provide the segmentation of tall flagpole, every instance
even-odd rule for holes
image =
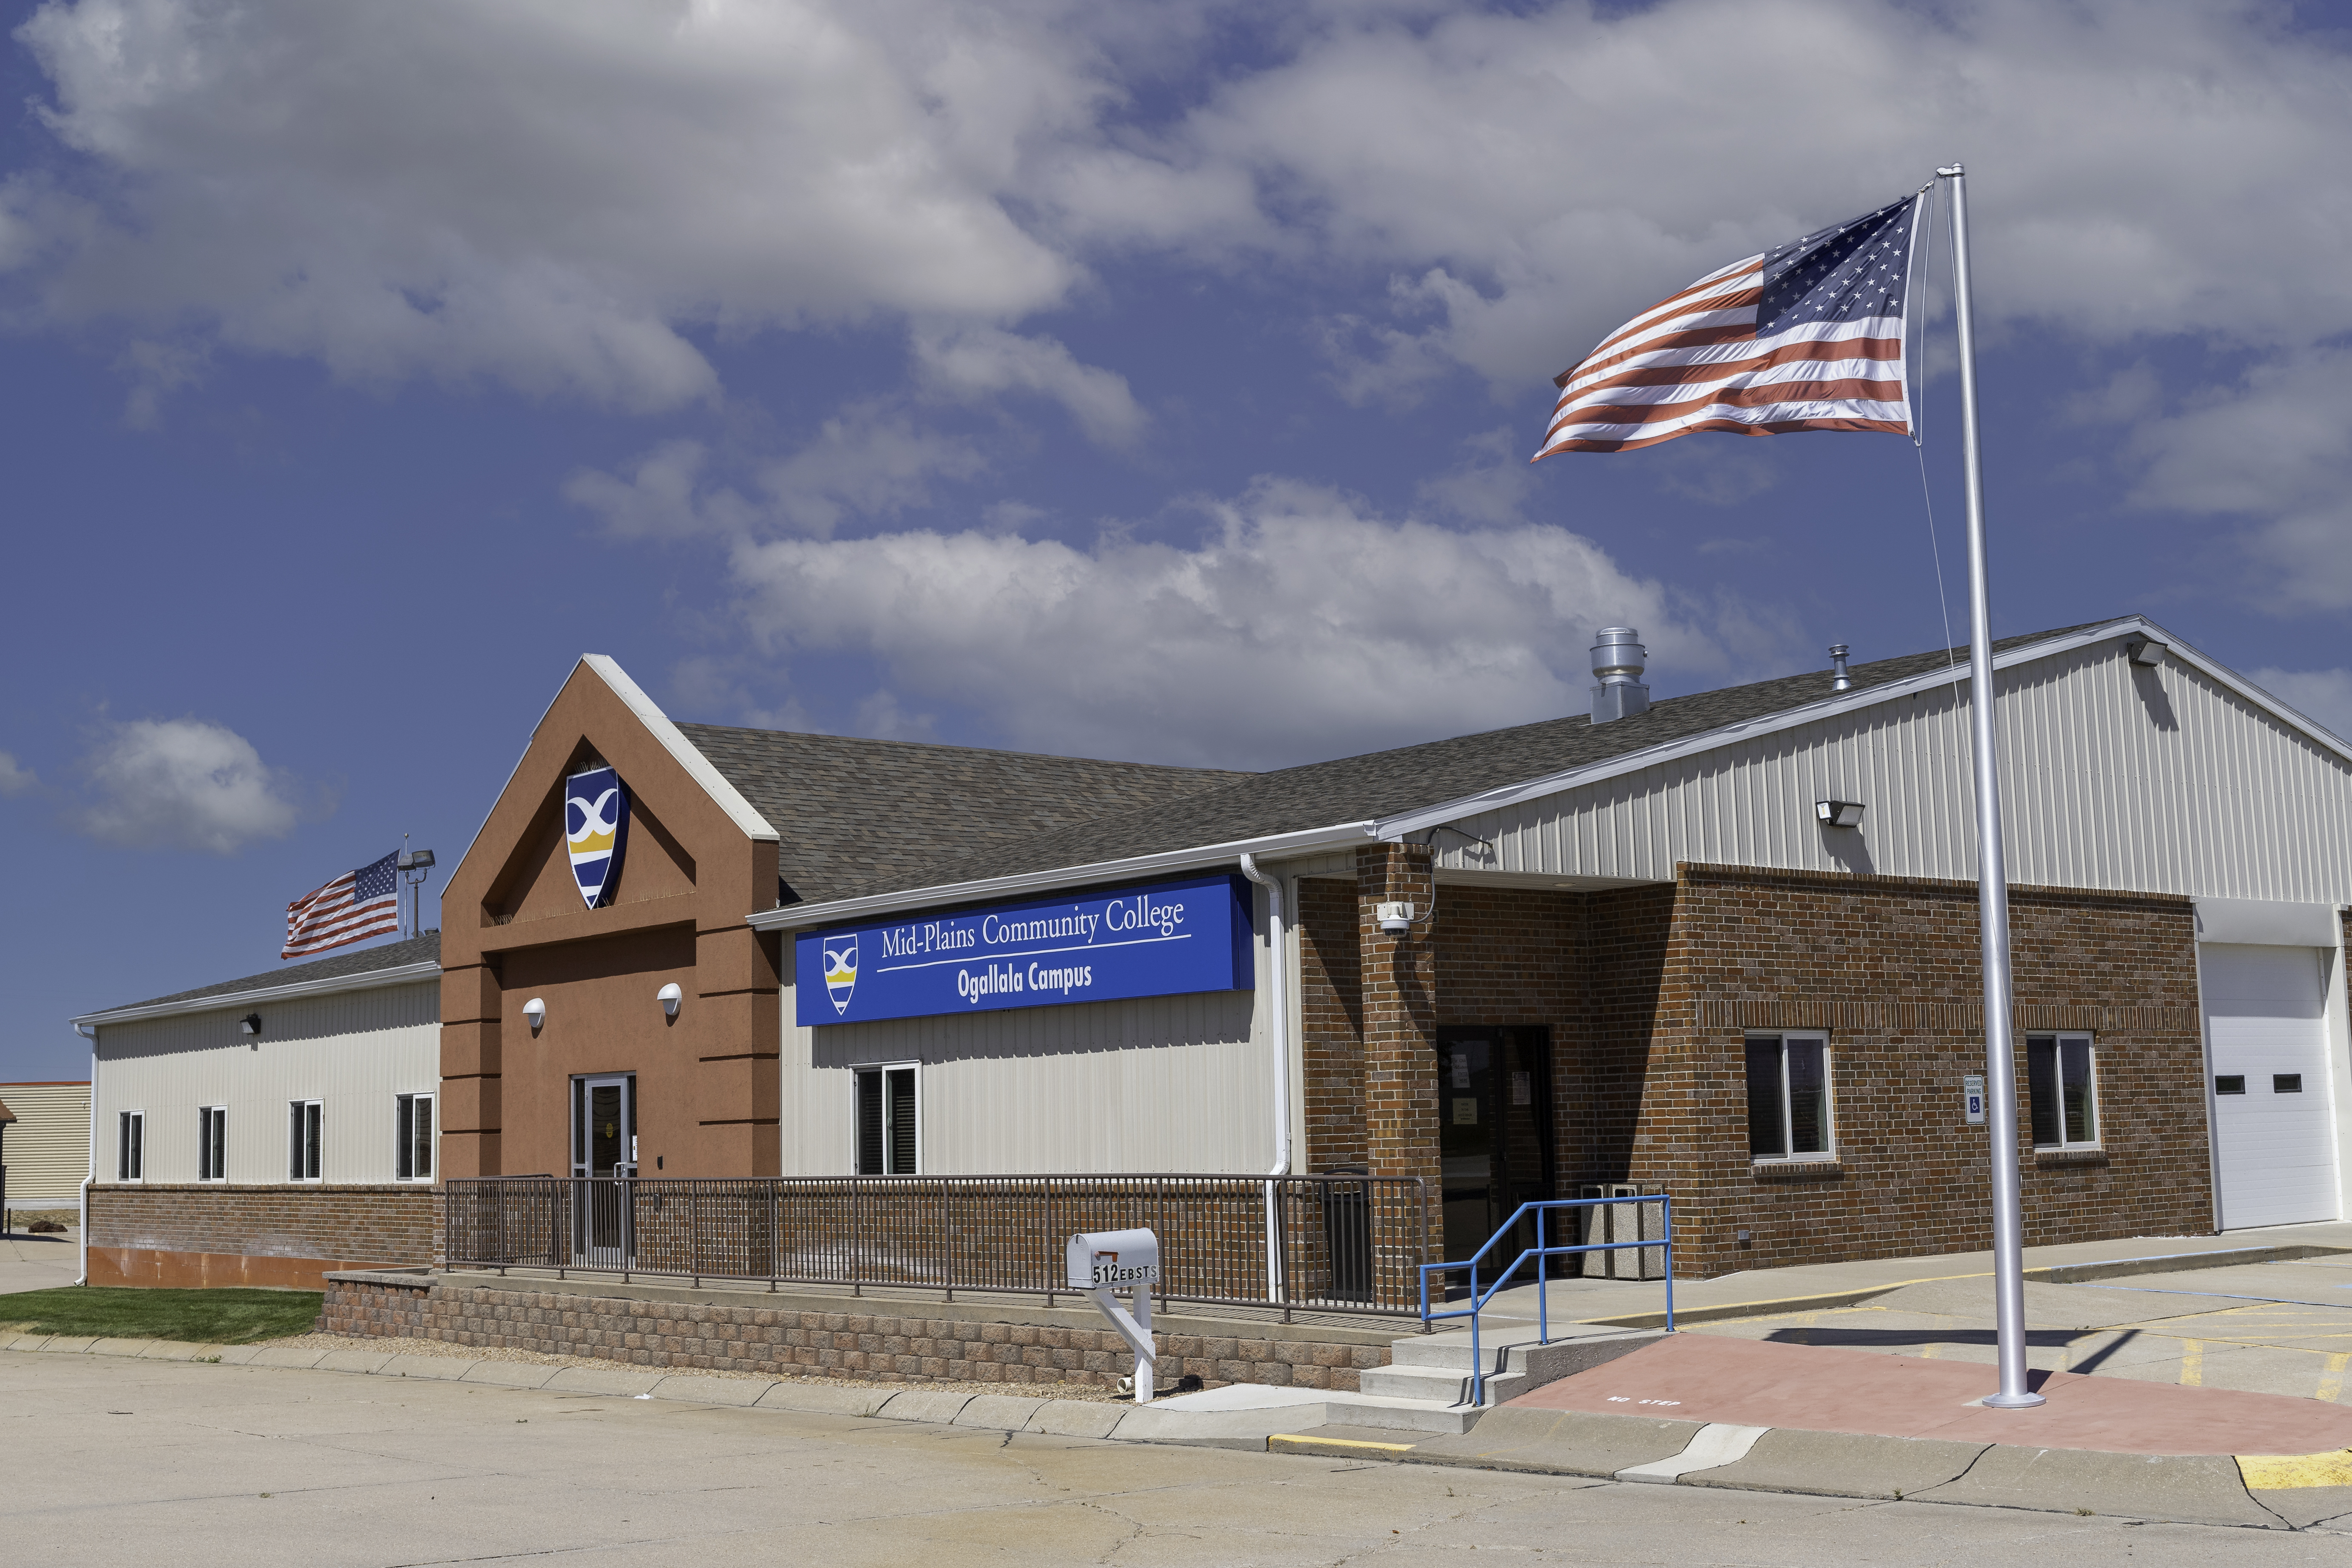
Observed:
[[[1999,793],[1992,664],[1964,167],[1957,163],[1937,171],[1948,194],[1960,369],[1970,584],[1971,713],[1979,858],[1981,959],[1990,1144],[2000,1391],[1982,1401],[1989,1406],[2015,1409],[2041,1405],[2045,1398],[2027,1387],[2015,1060],[2012,1031],[2007,889]]]

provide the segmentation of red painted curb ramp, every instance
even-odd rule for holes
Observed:
[[[1792,1345],[1705,1335],[1675,1334],[1596,1368],[1557,1381],[1508,1402],[1509,1406],[1658,1417],[1699,1422],[2156,1456],[2309,1453],[2352,1447],[2352,1410],[2306,1398],[2055,1373],[2033,1373],[2030,1381],[2048,1403],[2025,1411],[1994,1411],[1976,1404],[1998,1386],[1991,1365],[1933,1361],[1830,1347]]]

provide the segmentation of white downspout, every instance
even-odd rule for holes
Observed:
[[[91,1041],[91,1067],[89,1087],[89,1132],[88,1167],[79,1192],[79,1252],[80,1271],[76,1285],[86,1287],[89,1284],[88,1263],[89,1222],[89,1192],[96,1177],[99,1116],[99,1030],[96,1025],[82,1025],[76,1027]]]
[[[1274,1097],[1275,1158],[1268,1178],[1289,1175],[1292,1163],[1288,1026],[1289,1003],[1286,980],[1286,929],[1279,879],[1262,873],[1249,852],[1239,857],[1239,866],[1245,878],[1266,889],[1268,899],[1269,1030],[1275,1058]],[[1285,1297],[1276,1183],[1270,1178],[1265,1184],[1265,1238],[1270,1300],[1280,1302]]]

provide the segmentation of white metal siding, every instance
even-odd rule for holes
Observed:
[[[2312,948],[2208,943],[2199,949],[2200,980],[2210,1073],[2243,1077],[2244,1093],[2211,1097],[2221,1224],[2230,1229],[2339,1218],[2331,1072],[2325,1015],[2326,966],[2334,955]],[[2284,1073],[2299,1078],[2300,1092],[2278,1093],[2273,1081]]]
[[[1109,1172],[1265,1172],[1273,1162],[1272,1056],[1255,992],[1227,992],[1004,1010],[811,1028],[794,1024],[794,991],[784,988],[781,1129],[782,1174],[847,1174],[854,1166],[853,1068],[861,1064],[919,1061],[923,1173]],[[1254,948],[1259,975],[1265,975],[1264,922]]]
[[[196,1179],[197,1110],[209,1104],[228,1106],[227,1180],[234,1184],[287,1182],[289,1104],[298,1099],[322,1100],[322,1182],[332,1184],[375,1184],[394,1181],[395,1096],[437,1090],[439,1059],[438,981],[415,983],[100,1026],[97,1079],[100,1181],[114,1180],[119,1111],[145,1111],[145,1181],[173,1184]],[[236,1022],[257,1010],[265,1022],[259,1037],[239,1036]]]
[[[67,1207],[78,1203],[79,1186],[86,1173],[89,1140],[89,1088],[82,1083],[0,1085],[0,1099],[18,1119],[0,1135],[0,1157],[7,1167],[6,1199],[13,1209]]]
[[[2018,883],[2143,890],[2304,903],[2352,903],[2352,765],[2180,663],[2141,670],[2110,642],[2050,657],[2003,673],[1999,707],[2009,874]],[[1972,880],[1975,866],[1968,707],[1948,685],[1595,784],[1464,819],[1463,826],[1496,846],[1492,853],[1444,835],[1440,852],[1448,868],[1668,880],[1677,860]],[[1869,809],[1859,830],[1825,829],[1814,819],[1813,802],[1826,797],[1864,802]]]

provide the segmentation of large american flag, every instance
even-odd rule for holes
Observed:
[[[292,958],[346,945],[375,936],[398,933],[399,924],[396,853],[339,877],[287,906],[287,937],[280,959]]]
[[[1912,416],[1906,383],[1904,309],[1923,193],[1724,268],[1638,315],[1605,338],[1582,362],[1555,379],[1561,393],[1536,461],[1557,451],[1628,451],[1701,430],[1763,435],[1808,430],[1912,432]]]

